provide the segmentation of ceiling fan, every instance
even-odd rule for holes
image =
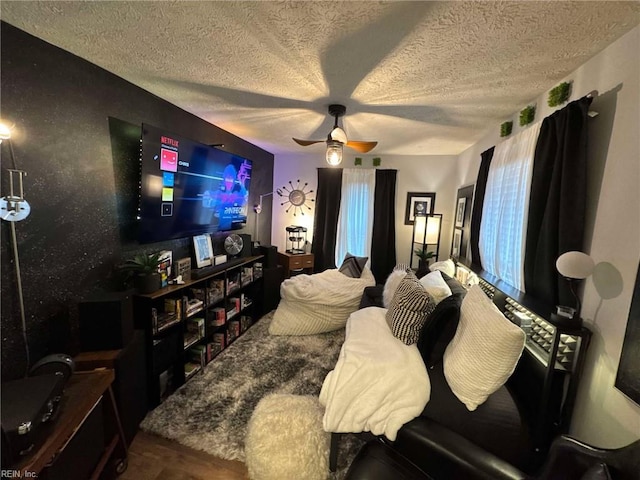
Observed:
[[[334,127],[328,135],[326,140],[304,140],[293,138],[295,142],[302,146],[308,146],[316,143],[327,142],[327,147],[326,158],[328,163],[332,165],[338,165],[342,160],[342,150],[344,145],[361,153],[366,153],[372,150],[377,144],[377,142],[361,141],[348,140],[346,134],[343,129],[338,126],[338,118],[344,116],[347,108],[343,105],[333,104],[328,107],[329,114],[335,118]]]

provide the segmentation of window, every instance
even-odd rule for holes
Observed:
[[[347,253],[357,256],[370,257],[373,223],[375,183],[376,173],[375,169],[344,169],[342,177],[342,188],[340,209],[337,230],[335,256],[336,265],[340,266]]]
[[[496,146],[489,171],[484,199],[479,239],[479,248],[482,265],[486,271],[498,277],[519,290],[524,291],[524,254],[530,189],[535,149],[541,123],[537,123],[524,131]]]

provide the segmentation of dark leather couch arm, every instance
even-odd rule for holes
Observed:
[[[399,432],[393,447],[431,477],[437,480],[444,479],[450,480],[459,479],[470,480],[474,479],[493,480],[523,480],[532,478],[507,462],[490,453],[432,419],[421,417],[405,425]]]
[[[606,464],[613,479],[618,480],[640,480],[640,439],[624,447],[613,449],[606,449],[594,447],[571,437],[564,435],[556,438],[552,444],[546,461],[541,473],[537,478],[541,480],[563,480],[577,478],[581,478],[588,469],[597,464]]]

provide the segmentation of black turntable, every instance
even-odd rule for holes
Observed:
[[[7,468],[36,449],[46,439],[47,427],[55,419],[65,383],[65,377],[60,371],[11,381],[3,383],[1,387],[1,416],[2,438],[2,469]]]

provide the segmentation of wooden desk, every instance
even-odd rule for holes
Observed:
[[[111,386],[115,377],[113,370],[97,370],[89,372],[80,372],[74,373],[66,384],[57,417],[52,424],[44,442],[37,451],[25,458],[13,468],[22,472],[21,478],[27,478],[39,475],[47,466],[53,462],[82,424],[89,413],[104,394],[105,419],[110,419],[105,424],[105,431],[108,435],[104,452],[90,479],[97,479],[117,448],[118,460],[117,471],[121,474],[127,467],[127,447]]]
[[[284,267],[284,278],[289,278],[292,274],[301,273],[312,274],[314,265],[314,256],[312,253],[298,254],[293,254],[285,252],[278,252],[278,263]]]

